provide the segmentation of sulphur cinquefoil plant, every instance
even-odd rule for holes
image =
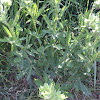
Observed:
[[[96,0],[93,5],[92,10],[88,9],[90,5],[89,4],[89,0],[87,2],[83,2],[87,0],[11,0],[1,0],[0,5],[0,63],[0,78],[2,78],[2,83],[6,81],[4,79],[7,75],[8,80],[13,79],[9,76],[15,76],[14,78],[19,81],[23,79],[28,80],[24,82],[29,84],[28,90],[37,91],[30,96],[34,95],[33,98],[41,98],[47,100],[63,100],[67,98],[65,92],[69,91],[70,96],[67,97],[72,97],[71,93],[75,92],[75,95],[79,93],[88,97],[92,94],[91,92],[91,82],[95,81],[92,85],[96,86],[96,62],[94,67],[94,62],[100,61],[100,53],[99,49],[100,45],[100,40],[99,36],[100,32],[100,25],[99,12],[94,15],[94,4],[100,4]],[[60,90],[55,89],[56,85],[52,84],[48,84],[47,76],[53,80],[54,80],[55,84],[59,83]],[[25,96],[23,97],[19,95],[20,100],[24,100],[32,93],[27,93],[26,92],[27,96],[22,93]],[[7,91],[6,93],[8,98],[7,99],[11,97]],[[16,86],[11,84],[8,88],[10,87]],[[35,77],[36,81],[34,83],[33,80]],[[13,74],[12,67],[15,71]],[[39,89],[39,97],[38,96],[38,87]],[[75,96],[74,100],[79,96]],[[5,95],[5,90],[2,89]],[[94,80],[92,78],[94,74]],[[87,6],[83,7],[82,5]],[[4,97],[4,95],[1,96]],[[35,100],[37,99],[32,99]]]
[[[39,95],[42,99],[43,97],[43,100],[65,100],[67,97],[63,94],[61,94],[61,91],[57,90],[56,92],[55,86],[52,82],[49,86],[48,83],[44,83],[44,85],[39,87]]]

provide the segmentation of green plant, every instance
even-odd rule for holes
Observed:
[[[56,91],[54,83],[51,83],[49,86],[48,83],[44,83],[44,85],[39,87],[39,96],[45,100],[63,100],[67,98],[64,94],[61,94],[61,91],[57,90],[59,91]]]
[[[11,2],[13,3],[4,3],[4,0],[0,5],[0,21],[3,28],[0,29],[0,34],[2,34],[1,38],[0,36],[1,54],[0,59],[10,66],[16,67],[18,72],[17,71],[16,77],[17,79],[21,79],[26,76],[28,81],[30,81],[30,77],[33,76],[37,78],[38,88],[41,84],[41,89],[47,86],[49,89],[53,87],[54,91],[57,95],[56,96],[60,95],[61,97],[61,93],[57,91],[54,87],[56,85],[51,85],[45,84],[42,87],[43,83],[48,83],[47,75],[48,76],[53,79],[56,83],[58,82],[61,86],[61,91],[69,91],[74,88],[76,93],[77,92],[81,91],[85,96],[90,96],[91,94],[89,87],[88,88],[86,84],[90,84],[88,80],[92,79],[94,73],[94,87],[96,87],[96,62],[100,60],[100,50],[99,52],[100,46],[100,41],[99,37],[100,29],[100,19],[99,12],[95,14],[93,13],[94,7],[95,1],[91,10],[88,10],[89,4],[89,0],[87,2],[87,7],[84,8],[86,9],[81,9],[81,7],[85,3],[81,0],[82,1],[76,0],[78,1],[72,0],[43,0],[45,1],[37,0],[15,0]],[[6,66],[8,70],[5,73],[11,68],[7,66]],[[3,55],[6,54],[6,56]],[[2,73],[1,76],[3,75]]]

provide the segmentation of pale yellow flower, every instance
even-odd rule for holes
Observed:
[[[11,7],[12,1],[13,0],[1,0],[1,3],[4,5],[9,7],[10,5]]]
[[[100,8],[100,0],[96,0],[95,2],[94,0],[93,9]]]

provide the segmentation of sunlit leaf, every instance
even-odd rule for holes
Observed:
[[[3,27],[6,33],[9,37],[12,37],[12,35],[8,28],[3,25]]]

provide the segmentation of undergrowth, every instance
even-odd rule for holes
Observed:
[[[97,82],[99,81],[100,70],[97,65],[100,61],[100,1],[98,0],[91,2],[88,0],[42,0],[1,0],[0,3],[0,62],[0,100],[41,100],[39,99],[47,100],[63,100],[67,98],[67,97],[71,100],[78,100],[95,99],[93,93],[97,90],[99,90]]]

